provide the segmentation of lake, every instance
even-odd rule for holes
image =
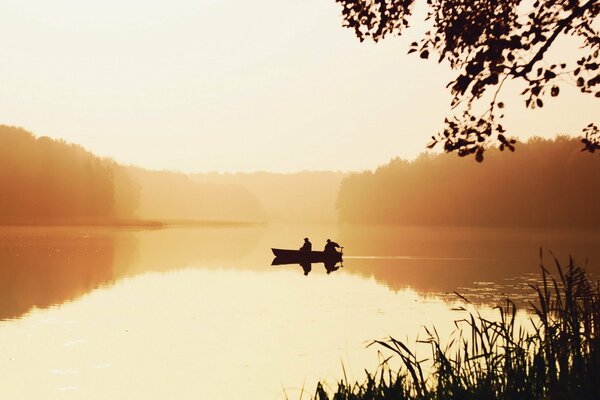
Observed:
[[[299,398],[303,390],[312,393],[318,379],[333,384],[347,372],[349,379],[362,379],[364,369],[374,370],[380,361],[376,348],[365,348],[371,340],[392,336],[412,343],[424,334],[423,326],[435,325],[441,336],[448,338],[461,314],[453,309],[462,304],[454,291],[472,300],[483,313],[493,313],[492,307],[508,295],[525,305],[530,292],[527,285],[537,280],[542,247],[546,266],[554,272],[554,261],[546,250],[550,250],[564,263],[570,254],[596,275],[600,270],[600,231],[397,227],[320,224],[217,224],[149,230],[71,227],[0,227],[0,380],[0,399],[147,399],[258,398],[265,399]],[[299,248],[304,237],[310,237],[314,249],[321,249],[328,237],[344,246],[344,266],[328,274],[322,264],[313,264],[308,276],[300,265],[271,266],[271,247]]]

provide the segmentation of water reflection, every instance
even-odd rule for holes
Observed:
[[[179,228],[142,231],[122,229],[64,228],[1,228],[0,233],[0,320],[0,367],[6,378],[0,388],[0,398],[63,398],[94,399],[117,398],[281,398],[284,387],[290,398],[298,398],[304,381],[307,390],[320,379],[335,382],[341,375],[341,358],[351,380],[360,379],[363,369],[374,370],[379,361],[374,350],[364,348],[367,341],[393,335],[412,343],[422,332],[422,326],[435,325],[441,337],[448,337],[459,314],[450,310],[457,305],[437,294],[457,291],[491,301],[493,293],[522,291],[537,274],[539,247],[552,248],[561,259],[572,253],[578,259],[590,258],[589,268],[596,272],[600,261],[600,233],[593,231],[549,231],[367,227],[310,224],[300,225],[273,225]],[[272,267],[271,246],[287,247],[308,234],[317,243],[336,236],[345,247],[344,264],[304,263]],[[480,307],[482,314],[494,312],[488,307]],[[311,274],[307,280],[299,274]]]
[[[274,259],[272,263],[273,266],[293,265],[297,265],[301,267],[304,275],[308,275],[312,270],[312,265],[315,264],[319,265],[323,265],[324,268],[327,274],[329,274],[338,270],[343,267],[342,263],[330,262],[317,263],[305,262],[295,263],[297,262],[280,262]]]
[[[337,271],[340,267],[343,267],[343,264],[341,263],[338,264],[334,262],[325,262],[324,264],[327,274]]]
[[[311,270],[312,269],[312,265],[311,263],[307,263],[305,262],[300,264],[304,272],[304,275],[307,276]]]
[[[43,308],[75,298],[101,285],[114,282],[115,278],[114,267],[120,263],[128,264],[131,260],[131,243],[122,242],[126,239],[104,231],[97,231],[68,228],[2,228],[0,232],[0,291],[2,295],[0,305],[0,319],[16,318],[35,307]]]
[[[513,291],[515,282],[521,282],[539,274],[540,248],[545,249],[545,261],[553,272],[554,262],[547,251],[551,250],[560,260],[567,261],[570,254],[581,264],[587,264],[587,271],[594,273],[600,272],[600,231],[593,230],[457,228],[362,226],[345,225],[340,227],[340,236],[346,248],[345,263],[346,270],[367,277],[372,277],[394,289],[411,287],[425,293],[448,293],[461,289],[469,289],[473,295],[487,297],[479,288],[490,289],[489,285],[481,285],[481,282],[493,282],[496,293],[520,294],[522,290]]]
[[[310,236],[315,243],[324,243],[328,237],[336,237],[345,246],[344,265],[327,263],[315,264],[297,263],[302,274],[342,272],[375,280],[395,290],[411,288],[421,293],[443,294],[458,291],[476,301],[496,301],[492,295],[513,295],[526,297],[529,292],[527,284],[537,277],[540,246],[551,250],[564,261],[570,254],[580,261],[589,259],[588,271],[598,272],[600,263],[600,232],[552,230],[378,227],[325,224],[272,224],[264,225],[186,227],[144,231],[123,229],[77,228],[0,228],[0,319],[18,318],[34,308],[45,308],[75,299],[96,288],[112,284],[120,279],[152,271],[167,271],[188,268],[249,270],[262,271],[272,262],[270,246],[289,247],[297,243],[299,238]]]
[[[34,308],[45,308],[75,299],[88,292],[99,287],[112,284],[119,279],[151,271],[166,271],[195,266],[206,268],[238,267],[238,261],[253,249],[261,231],[255,227],[247,229],[236,227],[193,229],[188,228],[153,230],[144,231],[125,229],[78,227],[2,227],[0,231],[0,292],[2,296],[0,303],[0,320],[17,318]]]
[[[324,274],[316,274],[309,279],[300,279],[296,271],[285,269],[250,271],[188,268],[164,273],[149,273],[118,281],[112,286],[95,290],[75,301],[47,310],[36,310],[16,321],[0,322],[0,368],[3,372],[3,383],[0,387],[0,398],[45,398],[96,399],[138,398],[162,400],[169,398],[202,398],[225,399],[255,398],[282,399],[284,388],[290,398],[300,398],[301,388],[311,392],[318,380],[325,379],[334,384],[342,374],[341,361],[350,379],[363,379],[363,369],[374,370],[380,360],[372,348],[364,348],[368,341],[393,334],[412,343],[423,333],[422,326],[436,325],[441,336],[449,335],[459,314],[450,311],[451,305],[434,297],[423,296],[411,290],[392,291],[374,281],[350,274],[339,274],[332,279]],[[429,347],[423,346],[421,354],[428,355]]]

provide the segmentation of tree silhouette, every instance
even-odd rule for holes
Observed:
[[[393,224],[407,226],[457,226],[547,228],[600,228],[600,213],[595,212],[590,205],[600,203],[600,159],[592,154],[579,154],[581,146],[577,139],[563,136],[551,140],[534,137],[519,145],[519,151],[512,154],[503,154],[495,147],[486,152],[486,162],[481,165],[468,163],[447,154],[423,154],[413,161],[394,159],[373,171],[351,174],[342,181],[337,202],[340,222],[364,224]]]
[[[427,0],[428,11],[425,20],[431,27],[418,42],[412,42],[408,53],[417,53],[423,60],[438,54],[438,62],[446,60],[458,76],[448,84],[452,95],[451,108],[457,112],[446,118],[443,132],[431,137],[433,141],[428,148],[442,142],[446,152],[458,152],[459,157],[474,154],[478,162],[482,161],[485,148],[498,143],[501,150],[507,148],[514,152],[515,139],[508,139],[501,123],[503,103],[496,100],[506,80],[521,80],[527,85],[521,94],[528,108],[544,107],[544,96],[557,97],[560,93],[560,83],[571,81],[583,92],[600,98],[600,76],[599,69],[600,35],[598,28],[598,16],[600,12],[600,0],[502,0]],[[415,0],[335,0],[343,6],[344,26],[353,29],[359,40],[370,39],[377,41],[389,35],[400,35],[409,25],[408,19],[412,12]],[[577,60],[571,64],[565,62],[549,65],[542,61],[560,36],[569,36],[579,40],[581,44]],[[600,149],[600,131],[593,122],[584,129],[583,149],[592,152]],[[473,105],[477,101],[490,100],[483,113],[475,113]]]
[[[139,197],[138,190],[120,165],[111,160],[97,157],[80,146],[46,137],[37,137],[23,129],[0,125],[0,224],[48,224],[83,221],[111,221],[121,218],[133,218]]]

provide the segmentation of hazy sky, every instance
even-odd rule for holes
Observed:
[[[0,7],[0,34],[3,42],[0,69],[0,123],[20,126],[35,133],[78,143],[99,155],[150,168],[186,171],[295,171],[309,169],[355,170],[375,167],[394,157],[413,158],[424,149],[431,135],[439,131],[450,101],[446,85],[452,76],[446,67],[405,55],[412,36],[375,43],[359,43],[351,31],[341,27],[341,12],[334,0],[168,0],[112,0],[94,1],[68,0],[5,0]],[[543,110],[528,111],[507,92],[507,127],[522,139],[532,135],[553,136],[557,133],[579,133],[586,124],[599,119],[600,103],[591,96],[583,96],[568,87],[562,87],[559,101],[550,102]]]

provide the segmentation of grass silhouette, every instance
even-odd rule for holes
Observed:
[[[393,338],[373,341],[370,345],[389,351],[393,355],[384,359],[376,372],[368,372],[364,382],[350,382],[345,378],[333,389],[322,382],[318,383],[313,399],[321,400],[404,399],[433,400],[456,399],[546,399],[600,399],[600,334],[600,285],[570,258],[565,267],[553,256],[557,271],[553,276],[541,262],[541,283],[530,286],[537,296],[537,300],[530,303],[532,312],[530,330],[514,322],[519,307],[508,298],[503,305],[496,307],[498,318],[486,319],[477,311],[466,311],[466,318],[456,322],[458,338],[443,347],[435,328],[426,329],[426,339],[419,341],[431,345],[430,360],[419,360],[406,344]],[[393,371],[388,362],[391,357],[400,357],[401,369]],[[426,374],[423,365],[427,361],[432,365]]]

